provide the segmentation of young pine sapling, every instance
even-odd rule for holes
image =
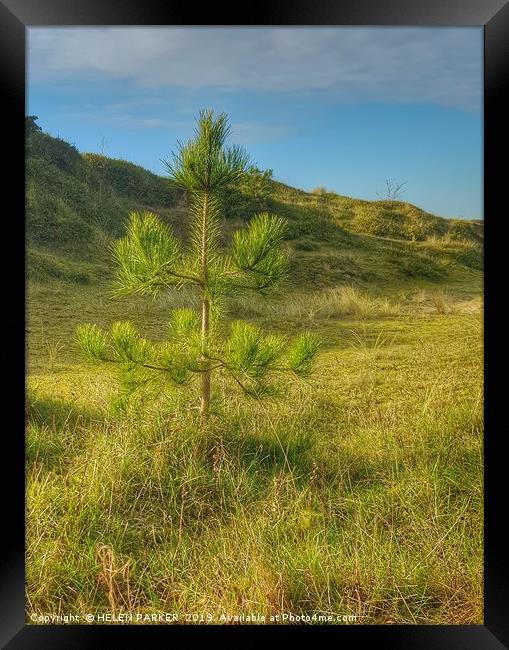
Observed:
[[[200,414],[203,422],[208,415],[211,395],[211,379],[214,373],[225,373],[248,394],[259,398],[270,393],[278,385],[270,382],[280,373],[308,374],[320,341],[310,333],[304,333],[291,342],[281,335],[264,335],[257,327],[239,320],[233,322],[226,340],[221,337],[219,317],[223,299],[241,292],[267,292],[285,277],[288,265],[287,257],[280,245],[285,233],[285,222],[277,216],[264,213],[256,215],[246,227],[234,233],[228,250],[222,250],[219,237],[220,199],[224,190],[240,184],[249,161],[242,148],[224,145],[230,131],[225,113],[215,117],[212,111],[202,111],[199,115],[194,138],[185,144],[179,143],[177,152],[167,166],[172,181],[187,192],[191,215],[190,241],[185,249],[168,227],[152,212],[130,213],[126,235],[113,243],[113,254],[117,269],[115,294],[119,295],[134,294],[155,295],[172,287],[193,287],[199,299],[200,310],[185,308],[174,310],[170,316],[167,341],[155,344],[141,337],[132,323],[125,321],[113,323],[109,335],[93,324],[81,325],[76,332],[79,346],[89,359],[117,364],[121,384],[127,392],[151,382],[164,386],[167,380],[176,385],[186,385],[196,378],[200,378]]]

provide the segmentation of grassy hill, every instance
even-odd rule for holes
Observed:
[[[225,238],[256,211],[268,209],[288,219],[292,266],[287,284],[270,299],[231,300],[225,307],[224,324],[241,317],[268,331],[292,335],[308,329],[324,340],[312,377],[304,384],[289,376],[283,399],[247,400],[222,377],[213,387],[213,414],[206,433],[197,428],[197,386],[162,395],[160,402],[140,405],[120,414],[110,407],[119,387],[111,368],[82,363],[74,338],[76,325],[89,321],[108,328],[116,320],[129,319],[151,340],[164,340],[170,309],[194,304],[192,294],[171,290],[153,300],[135,296],[111,299],[108,243],[121,234],[127,212],[147,208],[159,213],[183,238],[187,223],[186,198],[166,180],[127,162],[79,152],[70,144],[33,130],[27,144],[27,282],[26,573],[27,624],[54,611],[80,615],[131,614],[134,622],[148,623],[160,613],[176,613],[179,623],[221,623],[238,614],[308,616],[308,623],[389,624],[483,624],[483,504],[482,223],[445,220],[404,202],[362,201],[329,193],[308,193],[271,181],[258,197],[248,178],[241,190],[224,196]]]
[[[345,283],[375,286],[411,279],[437,281],[475,275],[482,267],[483,224],[479,222],[445,219],[428,213],[408,203],[397,201],[365,201],[325,192],[308,193],[268,179],[265,199],[252,196],[248,181],[238,191],[227,193],[224,198],[224,216],[226,237],[256,212],[266,210],[284,216],[288,222],[288,246],[293,250],[293,282],[295,286],[325,287]],[[26,200],[29,278],[41,281],[54,277],[85,283],[109,275],[108,242],[122,233],[123,224],[130,210],[152,209],[172,226],[178,236],[184,237],[187,225],[186,200],[184,195],[167,180],[131,163],[94,154],[80,154],[72,145],[34,129],[27,139]]]

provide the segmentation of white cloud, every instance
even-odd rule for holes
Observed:
[[[123,128],[164,128],[166,129],[183,127],[189,127],[191,123],[185,122],[179,122],[163,118],[155,117],[148,117],[125,114],[117,114],[109,112],[102,112],[98,110],[91,110],[89,111],[68,111],[67,115],[81,121],[94,122],[98,124],[113,126]]]
[[[146,88],[176,86],[193,88],[214,87],[265,92],[323,92],[338,101],[426,102],[468,110],[479,110],[482,99],[482,38],[480,28],[349,28],[345,27],[287,28],[176,28],[171,27],[99,28],[29,28],[29,81],[34,82],[73,80],[126,79]]]

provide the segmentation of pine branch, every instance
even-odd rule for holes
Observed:
[[[226,345],[223,368],[239,383],[239,372],[253,385],[249,387],[242,381],[242,388],[248,392],[255,393],[259,395],[266,394],[272,390],[266,383],[266,378],[279,373],[290,373],[299,377],[305,377],[310,371],[315,356],[321,343],[317,337],[309,333],[302,334],[289,344],[285,337],[274,335],[263,336],[258,328],[241,321],[237,321],[232,324],[230,337]]]
[[[242,177],[248,165],[249,159],[243,149],[237,146],[225,147],[225,142],[230,134],[230,129],[227,123],[227,117],[224,112],[215,118],[212,110],[200,111],[195,132],[195,138],[184,144],[179,141],[177,153],[173,155],[171,161],[164,161],[171,180],[177,185],[191,192],[205,192],[216,193],[226,186],[237,183]]]
[[[186,383],[189,373],[200,372],[200,368],[194,367],[195,354],[189,349],[187,354],[182,354],[181,345],[174,347],[167,343],[156,346],[141,338],[138,334],[132,323],[124,321],[113,323],[109,337],[95,325],[83,325],[78,327],[76,335],[78,343],[85,357],[91,360],[114,364],[118,367],[121,374],[128,375],[136,372],[140,369],[155,371],[168,377],[176,384]]]
[[[253,218],[246,228],[234,233],[231,250],[231,257],[238,273],[237,280],[234,275],[231,280],[232,287],[247,289],[262,290],[274,286],[286,275],[288,264],[287,256],[280,249],[280,243],[286,231],[286,222],[278,216],[261,213]]]
[[[309,332],[305,332],[295,339],[288,353],[287,362],[288,368],[297,374],[302,376],[306,376],[310,373],[313,361],[322,343],[320,339]]]
[[[114,242],[112,246],[113,257],[117,264],[117,271],[115,295],[138,294],[153,294],[170,285],[181,285],[187,282],[198,283],[198,278],[186,273],[183,264],[181,248],[179,243],[171,233],[168,227],[154,214],[150,212],[132,212],[129,216],[126,236]]]

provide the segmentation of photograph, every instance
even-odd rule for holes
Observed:
[[[25,180],[25,625],[30,626],[102,625],[271,626],[484,626],[484,182],[483,178],[484,26],[315,26],[33,25],[26,26]]]

